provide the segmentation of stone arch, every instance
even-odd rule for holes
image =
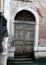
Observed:
[[[35,52],[34,53],[36,58],[36,54],[35,53],[38,49],[38,42],[39,30],[39,18],[36,12],[30,8],[27,8],[23,7],[21,8],[20,8],[14,11],[12,18],[12,19],[14,23],[14,19],[17,14],[18,13],[23,10],[27,10],[28,11],[34,15],[36,24],[35,27],[35,38],[34,41],[35,39],[34,44],[34,50]],[[12,25],[12,27],[13,27],[13,26]],[[12,29],[12,31],[13,31],[13,30]]]
[[[35,23],[35,17],[34,16],[30,11],[26,10],[22,10],[18,12],[15,17],[14,20],[18,20],[29,21],[34,21]]]

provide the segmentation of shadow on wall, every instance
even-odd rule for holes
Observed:
[[[2,42],[5,36],[6,38],[8,36],[7,25],[7,21],[2,14],[2,12],[0,12],[0,53],[4,52],[3,51],[3,47]]]

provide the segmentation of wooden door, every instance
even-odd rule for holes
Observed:
[[[29,54],[33,52],[34,39],[35,27],[35,22],[31,21],[15,21],[14,25],[14,29],[15,33],[14,31],[15,41],[15,55],[25,54],[29,53]]]

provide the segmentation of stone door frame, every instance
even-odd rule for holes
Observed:
[[[39,19],[38,15],[35,11],[30,8],[24,7],[22,7],[18,9],[13,12],[13,14],[12,18],[13,22],[15,22],[14,19],[17,13],[23,10],[26,10],[30,12],[34,15],[36,24],[35,27],[35,38],[34,41],[35,39],[34,43],[34,53],[36,58],[36,53],[35,52],[38,51],[38,42],[39,30]],[[14,27],[12,26],[13,27],[12,32],[14,28]]]

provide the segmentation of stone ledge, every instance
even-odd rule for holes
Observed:
[[[7,55],[7,53],[5,52],[1,53],[0,54],[1,55]]]
[[[34,53],[35,57],[35,59],[40,58],[44,58],[45,57],[46,59],[46,52],[42,52],[44,51],[40,52],[36,52]]]
[[[38,47],[38,48],[34,50],[34,54],[36,59],[39,58],[41,58],[46,57],[46,47]]]
[[[14,52],[15,51],[15,47],[10,47],[12,48],[8,49],[8,52]]]
[[[14,55],[15,47],[10,47],[12,48],[8,49],[8,57],[13,57],[14,59]]]
[[[7,57],[13,57],[14,59],[14,52],[10,52],[12,53],[8,53]]]

